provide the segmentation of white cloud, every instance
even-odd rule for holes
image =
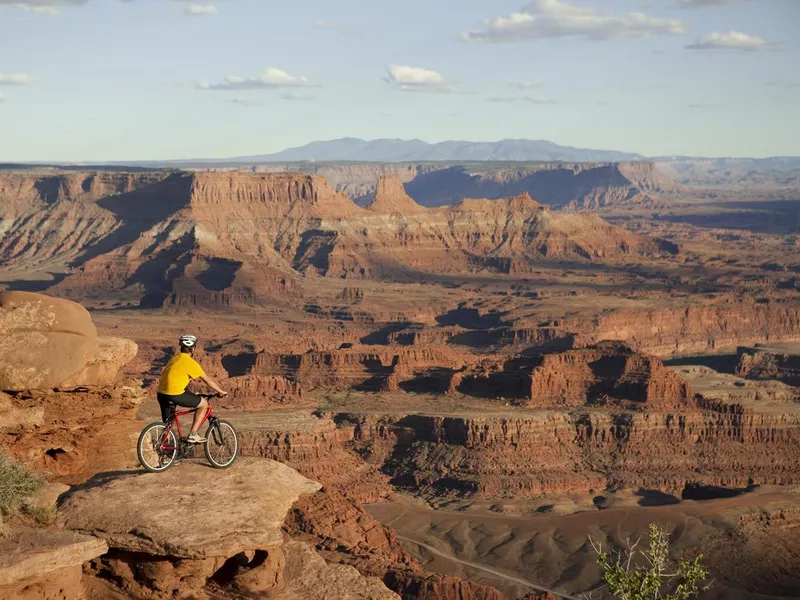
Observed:
[[[240,105],[246,107],[258,107],[263,106],[263,103],[249,99],[239,98],[228,99],[227,102]]]
[[[315,99],[313,96],[297,94],[292,92],[287,92],[280,95],[281,99],[289,101],[310,101]]]
[[[560,103],[549,97],[542,95],[526,95],[528,96],[514,97],[492,97],[488,98],[488,101],[493,102],[503,103],[526,102],[541,105],[555,105]]]
[[[236,75],[227,76],[223,82],[213,84],[205,82],[198,82],[195,87],[202,90],[241,90],[264,89],[275,89],[285,87],[304,87],[310,85],[306,77],[298,76],[293,76],[280,69],[272,67],[268,67],[258,77],[244,77]]]
[[[22,0],[24,1],[16,0],[0,0],[0,5],[12,5],[16,6],[20,5],[31,6],[78,6],[86,4],[89,0]]]
[[[59,8],[66,6],[78,6],[86,4],[87,0],[28,0],[20,2],[19,0],[0,0],[0,6],[4,5],[8,5],[30,13],[40,14],[47,16],[57,16],[61,14]]]
[[[0,73],[0,85],[26,85],[32,83],[33,79],[27,74],[6,74]]]
[[[312,24],[314,28],[334,30],[338,30],[341,28],[340,24],[331,21],[321,20],[315,20]]]
[[[455,83],[447,80],[443,75],[436,71],[430,69],[401,65],[387,64],[388,77],[386,80],[397,89],[403,91],[429,92],[436,93],[460,93],[462,92]]]
[[[7,97],[2,93],[0,93],[0,103],[4,102],[5,101]]]
[[[518,12],[485,21],[483,29],[462,31],[461,37],[463,41],[492,43],[533,41],[540,39],[566,37],[579,37],[594,40],[604,40],[623,37],[644,37],[654,34],[682,34],[686,32],[685,26],[680,20],[660,18],[652,18],[640,12],[617,15],[601,14],[591,8],[574,5],[562,0],[532,0]]]
[[[547,96],[541,95],[533,95],[529,96],[523,96],[522,101],[528,102],[536,104],[546,105],[550,104],[551,105],[558,104],[557,101]]]
[[[402,65],[393,65],[391,64],[387,66],[392,82],[402,85],[436,86],[445,83],[445,78],[439,73],[433,70]]]
[[[726,33],[714,32],[703,36],[698,39],[692,44],[685,46],[686,49],[697,50],[755,51],[779,50],[783,44],[768,42],[759,37],[750,35],[736,31],[730,31]]]
[[[711,6],[729,5],[743,2],[748,0],[677,0],[678,4],[683,7],[690,8],[706,7]]]
[[[22,4],[18,4],[16,7],[26,12],[44,15],[46,16],[55,17],[59,16],[61,13],[59,9],[53,6],[34,6]]]
[[[520,90],[526,90],[542,88],[544,84],[538,82],[521,81],[517,82],[508,83],[510,87]]]
[[[189,16],[209,16],[216,15],[218,12],[217,8],[212,4],[191,4],[184,9],[184,13]]]
[[[0,0],[0,6],[7,5],[31,13],[55,17],[61,14],[60,8],[69,7],[82,6],[88,4],[90,0]],[[192,3],[185,7],[183,13],[189,16],[205,16],[217,14],[218,10],[213,4],[202,4]],[[124,2],[131,2],[134,0],[121,0]],[[181,2],[185,2],[188,0],[176,0]]]

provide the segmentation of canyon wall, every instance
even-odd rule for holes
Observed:
[[[725,407],[717,411],[652,411],[647,413],[578,411],[572,413],[545,411],[529,415],[443,417],[416,415],[405,417],[354,416],[356,447],[370,460],[381,464],[395,485],[410,488],[427,495],[443,496],[454,495],[481,498],[532,498],[545,494],[611,489],[655,490],[680,496],[685,490],[699,485],[742,489],[753,484],[790,484],[800,480],[795,457],[800,445],[800,420],[798,416]]]
[[[738,360],[736,368],[736,374],[745,378],[758,381],[771,380],[777,380],[792,386],[800,386],[800,356],[790,352],[783,348],[772,348],[768,347],[741,347],[737,349]]]
[[[591,317],[570,317],[564,320],[562,327],[576,334],[576,343],[582,345],[606,339],[620,340],[639,350],[662,356],[693,353],[711,353],[734,349],[739,345],[776,340],[792,341],[800,338],[800,308],[795,302],[776,300],[761,300],[742,298],[734,301],[724,299],[720,302],[694,302],[681,306],[648,310],[623,309],[610,311]]]
[[[62,174],[0,173],[3,239],[0,245],[0,265],[11,278],[25,259],[26,279],[35,271],[58,275],[50,289],[66,296],[148,308],[198,306],[225,307],[256,304],[297,295],[301,275],[364,279],[418,279],[421,273],[490,271],[500,273],[525,272],[529,261],[575,260],[594,262],[622,262],[644,257],[668,256],[676,252],[672,246],[609,224],[591,213],[572,215],[552,212],[525,193],[505,200],[464,200],[452,207],[426,211],[404,193],[399,180],[382,179],[379,193],[369,210],[359,207],[321,177],[287,173],[269,174],[164,172],[125,173],[73,172]]]
[[[252,170],[259,172],[296,171],[323,176],[338,190],[346,193],[360,204],[366,204],[375,197],[376,180],[385,175],[396,177],[404,183],[409,194],[426,207],[457,204],[464,197],[501,198],[527,193],[545,203],[557,208],[592,210],[624,206],[656,206],[666,203],[678,192],[678,188],[662,168],[648,162],[620,163],[555,163],[510,164],[476,163],[461,165],[445,163],[376,163],[338,164],[334,163],[306,164],[291,163],[252,166]]]
[[[400,345],[418,345],[438,344],[467,347],[471,338],[480,338],[482,344],[512,351],[548,351],[588,346],[607,340],[617,340],[638,351],[663,357],[688,354],[716,353],[736,350],[738,346],[769,342],[791,342],[800,340],[800,308],[792,301],[780,299],[727,298],[722,297],[694,301],[677,299],[655,303],[644,302],[635,307],[621,305],[615,308],[593,311],[540,310],[533,316],[509,314],[501,317],[474,309],[460,308],[456,312],[466,326],[447,327],[411,324],[404,328],[399,328],[390,335],[389,343]],[[474,324],[466,323],[468,317]]]

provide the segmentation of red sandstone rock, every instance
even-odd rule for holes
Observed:
[[[678,374],[665,368],[659,358],[635,353],[619,343],[604,343],[592,347],[567,351],[563,353],[543,355],[530,375],[530,400],[526,401],[527,406],[544,408],[562,406],[578,406],[627,400],[629,406],[642,408],[646,405],[650,409],[663,409],[690,405],[693,397],[689,384]]]
[[[524,273],[530,260],[565,259],[615,261],[665,254],[659,242],[611,225],[592,214],[571,215],[550,212],[525,194],[505,200],[467,200],[451,208],[427,210],[413,203],[397,180],[382,179],[378,197],[370,210],[362,209],[319,177],[290,174],[203,173],[199,172],[119,177],[104,185],[95,185],[96,174],[72,174],[68,180],[52,179],[53,191],[33,193],[42,183],[35,174],[0,192],[9,197],[6,218],[11,224],[4,247],[0,244],[0,260],[18,260],[23,257],[42,268],[69,267],[69,276],[51,289],[108,306],[115,300],[144,307],[232,307],[286,299],[298,293],[300,273],[366,279],[406,277],[416,271],[465,272],[481,269],[505,273]],[[77,240],[73,231],[59,230],[41,239],[46,222],[37,223],[31,217],[45,207],[54,221],[67,215],[83,227]],[[55,243],[60,253],[54,258],[51,246]]]
[[[391,572],[387,578],[387,585],[399,593],[402,597],[424,600],[507,600],[506,596],[495,588],[454,577],[435,574],[421,574],[402,572]]]
[[[736,375],[754,380],[777,380],[793,386],[800,386],[800,356],[790,353],[783,349],[773,349],[766,347],[747,348],[743,347],[738,349],[738,362],[736,368]]]
[[[136,357],[137,345],[129,340],[114,338],[98,338],[96,329],[88,312],[80,304],[67,300],[28,292],[9,292],[0,295],[0,349],[5,357],[0,368],[0,389],[11,391],[65,387],[110,385],[115,381],[122,367]]]
[[[4,356],[0,368],[0,390],[17,391],[58,387],[68,379],[79,374],[98,349],[97,334],[88,312],[77,303],[44,295],[24,292],[9,292],[0,295],[0,352]]]
[[[58,479],[71,483],[81,482],[96,472],[135,468],[138,464],[136,456],[136,440],[143,423],[137,419],[136,410],[146,396],[140,382],[125,382],[112,387],[82,388],[72,391],[52,391],[22,392],[5,399],[10,408],[0,420],[0,444],[8,455]],[[3,403],[0,396],[0,410]]]
[[[0,597],[24,600],[37,600],[55,598],[82,598],[87,596],[82,577],[82,564],[103,554],[109,549],[106,543],[96,538],[58,530],[19,530],[10,532],[0,540]]]
[[[93,386],[101,386],[112,385],[116,380],[122,368],[134,359],[138,351],[138,346],[130,340],[118,338],[100,337],[98,341],[98,349],[94,355],[90,357],[88,362],[81,372],[63,382],[59,387],[68,388],[88,385]]]
[[[787,484],[800,481],[793,449],[800,441],[800,421],[799,416],[727,406],[701,411],[695,408],[640,412],[618,411],[541,411],[532,415],[462,416],[361,416],[355,445],[366,460],[382,465],[382,470],[405,486],[425,495],[485,498],[533,498],[543,495],[619,488],[660,490],[680,495],[688,484],[743,488],[753,484]]]
[[[368,207],[368,209],[377,213],[397,213],[401,215],[405,215],[417,212],[424,212],[426,208],[418,204],[406,193],[402,182],[394,176],[381,176],[378,180],[374,199]]]

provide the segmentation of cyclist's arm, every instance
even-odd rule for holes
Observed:
[[[207,375],[204,375],[198,378],[205,383],[209,387],[214,391],[222,395],[228,395],[212,378]]]

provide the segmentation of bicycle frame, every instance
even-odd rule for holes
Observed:
[[[195,413],[197,409],[190,409],[188,410],[178,411],[174,412],[167,425],[162,436],[161,450],[169,452],[174,451],[181,451],[180,443],[183,438],[181,426],[179,421],[179,417],[190,415]],[[177,447],[165,445],[163,440],[168,439],[169,434],[173,427],[177,427],[179,446]],[[209,400],[206,414],[201,422],[200,427],[213,418],[212,409],[210,402],[210,398],[206,398]]]

